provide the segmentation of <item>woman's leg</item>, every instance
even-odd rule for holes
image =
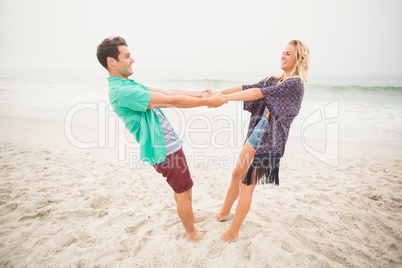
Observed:
[[[242,149],[240,153],[239,159],[235,168],[232,174],[232,179],[228,189],[224,203],[217,217],[217,221],[222,221],[229,220],[230,216],[230,211],[233,204],[239,195],[240,182],[244,175],[247,171],[253,159],[256,150],[247,142],[246,142]]]
[[[222,235],[221,239],[226,242],[230,243],[238,240],[238,233],[241,226],[243,222],[249,211],[251,205],[253,190],[254,192],[255,185],[251,185],[241,184],[240,194],[239,199],[236,210],[234,219],[232,223],[226,232]]]

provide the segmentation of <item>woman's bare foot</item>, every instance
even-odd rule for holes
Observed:
[[[201,240],[201,239],[207,234],[202,232],[196,231],[192,232],[194,233],[188,234],[187,235],[187,241],[192,242],[196,242]]]
[[[219,213],[217,216],[217,221],[222,222],[222,221],[226,221],[230,219],[230,212],[229,214],[225,214]]]
[[[221,236],[221,240],[227,243],[236,242],[238,239],[238,233],[234,234],[232,234],[227,231]]]
[[[205,220],[205,218],[201,217],[194,216],[194,223],[196,223],[201,222]]]

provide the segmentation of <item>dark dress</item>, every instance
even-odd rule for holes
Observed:
[[[243,181],[246,185],[255,184],[258,180],[262,183],[272,183],[279,184],[279,166],[280,158],[284,155],[285,147],[288,137],[291,124],[300,111],[302,101],[304,92],[304,86],[300,78],[290,78],[278,85],[279,78],[269,77],[256,84],[250,85],[242,85],[244,91],[250,88],[260,88],[264,98],[244,102],[244,109],[250,112],[251,116],[248,133],[246,139],[247,140],[262,117],[266,108],[268,109],[270,113],[260,142],[256,150],[253,161]]]

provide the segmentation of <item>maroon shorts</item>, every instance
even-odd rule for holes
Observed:
[[[167,156],[165,161],[154,165],[155,170],[159,173],[163,175],[168,183],[174,191],[176,193],[182,193],[192,188],[193,184],[190,173],[187,163],[186,158],[182,149],[171,155]]]

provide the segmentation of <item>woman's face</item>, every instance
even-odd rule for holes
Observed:
[[[296,48],[294,45],[288,44],[283,52],[281,59],[281,69],[285,72],[290,72],[293,68],[296,62],[296,57],[295,52]]]

